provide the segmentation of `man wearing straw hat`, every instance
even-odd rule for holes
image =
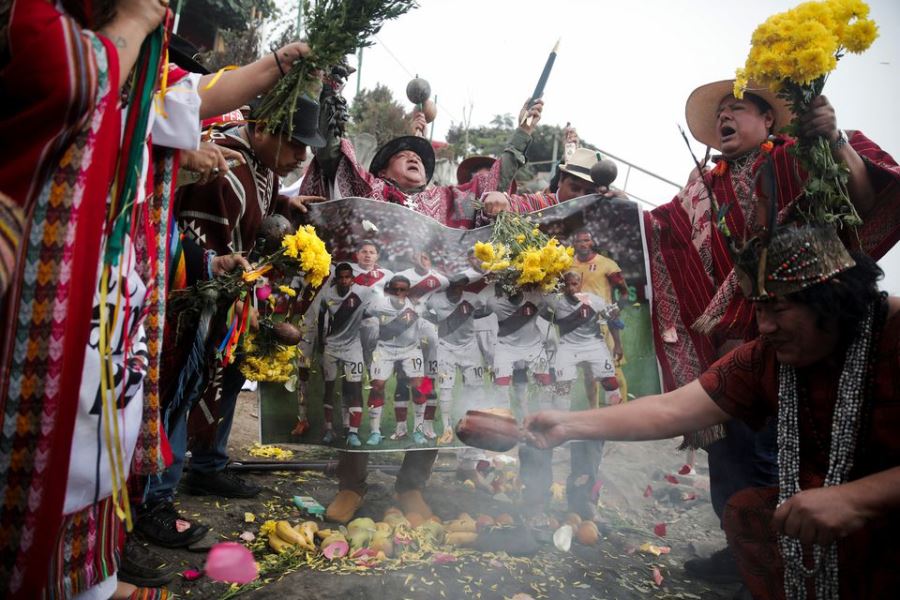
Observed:
[[[652,283],[654,340],[666,390],[692,382],[719,357],[740,342],[755,338],[758,332],[752,306],[739,291],[727,240],[717,226],[720,216],[735,240],[767,233],[768,196],[777,188],[779,221],[801,195],[804,182],[798,175],[798,165],[788,149],[795,141],[785,136],[772,136],[793,118],[785,102],[766,88],[750,87],[741,101],[732,96],[733,79],[702,85],[687,98],[686,119],[694,138],[719,152],[713,169],[701,175],[695,172],[687,186],[671,202],[645,214]],[[848,193],[864,222],[845,242],[877,259],[884,255],[900,236],[900,170],[894,160],[861,133],[838,130],[834,107],[821,95],[802,119],[803,136],[823,136],[830,141],[833,155],[849,167]],[[748,487],[775,483],[775,440],[772,426],[757,434],[735,419],[718,427],[686,435],[685,445],[709,450],[712,505],[720,517],[726,501],[733,493]],[[732,555],[725,548],[708,559],[689,560],[686,567],[692,575],[721,583],[739,579]],[[727,207],[727,211],[714,211],[708,189],[720,207]],[[761,167],[771,155],[771,173]]]

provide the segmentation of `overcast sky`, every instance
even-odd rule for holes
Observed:
[[[683,183],[693,164],[676,126],[685,127],[684,102],[692,90],[703,83],[733,77],[735,68],[743,65],[753,29],[767,17],[798,4],[781,0],[731,1],[634,0],[630,2],[601,0],[419,0],[419,8],[385,25],[363,57],[361,87],[370,88],[380,82],[391,88],[398,99],[405,102],[405,85],[415,73],[429,81],[439,107],[434,139],[443,139],[451,123],[459,123],[471,105],[473,125],[487,124],[495,114],[516,113],[532,91],[551,47],[561,37],[560,51],[544,95],[544,123],[560,125],[570,121],[584,138],[604,150],[673,181]],[[900,155],[900,119],[896,118],[900,89],[900,3],[896,0],[871,0],[871,14],[880,28],[880,36],[864,55],[846,55],[828,81],[825,92],[836,109],[839,127],[862,130],[896,158]],[[675,189],[632,171],[626,190],[656,204],[670,200]],[[900,294],[900,249],[881,262],[888,272],[885,288]],[[620,164],[618,187],[625,186],[625,170]],[[348,84],[348,96],[352,98],[356,84],[355,76]],[[702,156],[704,148],[695,142],[694,152]]]

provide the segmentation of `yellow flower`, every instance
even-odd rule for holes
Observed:
[[[269,535],[275,532],[276,528],[276,521],[272,520],[266,520],[260,527],[260,535]]]
[[[531,235],[537,236],[540,234],[540,230],[537,228],[533,228],[531,233],[533,234]]]
[[[856,53],[861,53],[868,49],[878,36],[878,28],[874,21],[867,19],[863,19],[847,27],[841,40],[843,45],[849,52]]]
[[[297,293],[294,289],[288,286],[283,285],[279,285],[279,291],[289,296],[290,297],[296,297]]]
[[[525,241],[525,235],[523,234],[518,234],[515,239],[516,239],[517,242],[521,244],[522,243]]]
[[[481,242],[476,242],[474,248],[475,256],[480,260],[484,262],[489,262],[493,261],[495,257],[493,244]]]

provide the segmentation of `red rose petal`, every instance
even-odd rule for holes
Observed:
[[[691,465],[686,464],[682,466],[678,472],[681,475],[687,475],[691,473],[692,469]]]
[[[679,482],[677,478],[673,475],[669,474],[665,476],[665,480],[668,482],[672,484],[678,484]]]
[[[649,484],[642,495],[646,498],[652,496],[653,491],[651,486]]]
[[[665,537],[667,532],[667,528],[666,523],[657,523],[654,527],[654,534],[660,537]]]
[[[190,581],[194,581],[198,579],[203,576],[203,572],[199,570],[193,569],[188,569],[182,572],[182,576],[185,580]]]
[[[652,570],[652,575],[654,583],[658,586],[662,586],[661,585],[663,581],[663,577],[658,567],[654,566]]]

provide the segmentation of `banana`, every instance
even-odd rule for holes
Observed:
[[[271,549],[280,554],[284,552],[289,550],[292,546],[290,543],[284,540],[274,533],[270,533],[268,537],[268,543]]]
[[[278,536],[279,537],[292,545],[298,545],[305,549],[314,550],[314,546],[311,541],[307,540],[305,536],[300,533],[293,528],[288,521],[284,520],[277,522],[275,531]]]

